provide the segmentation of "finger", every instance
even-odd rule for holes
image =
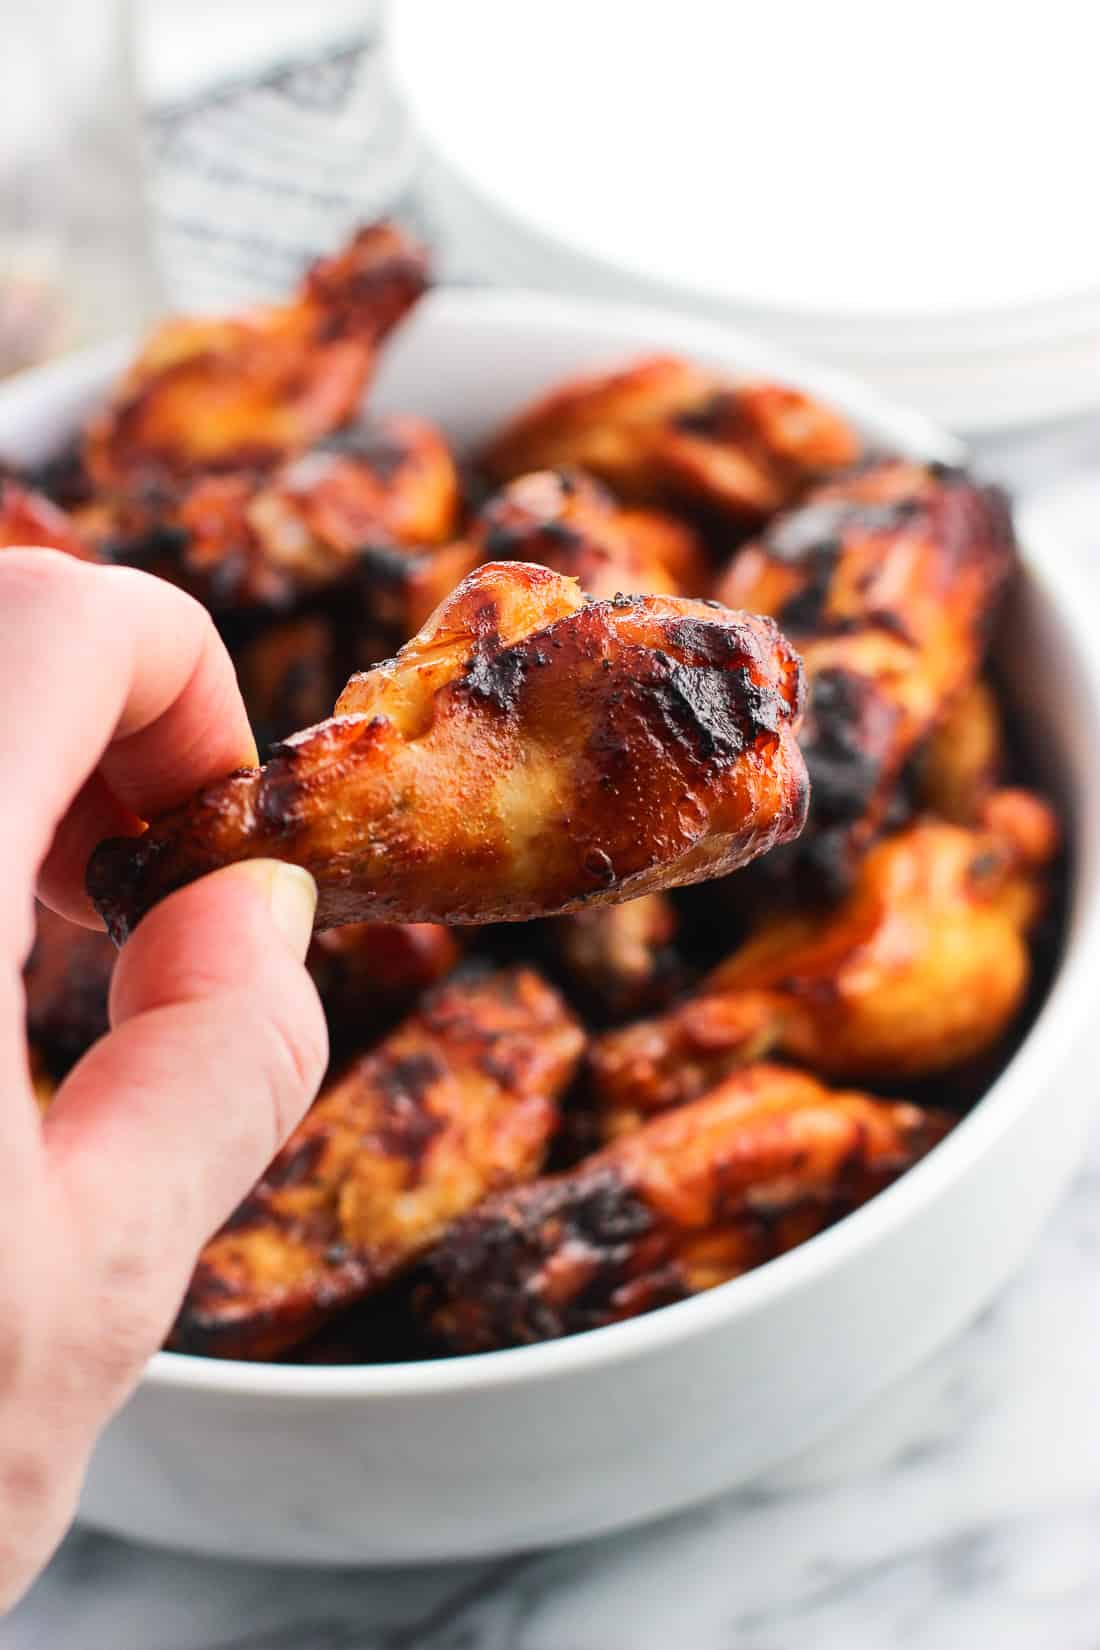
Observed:
[[[84,1059],[61,1087],[45,1122],[50,1182],[59,1186],[75,1235],[82,1296],[94,1300],[97,1317],[114,1327],[110,1342],[122,1360],[145,1335],[150,1352],[168,1328],[199,1249],[259,1177],[316,1092],[328,1056],[325,1024],[316,990],[302,963],[311,932],[317,890],[306,872],[272,861],[254,861],[225,869],[171,896],[153,912],[121,953],[112,988],[112,1031]]]
[[[78,921],[96,922],[81,884],[72,878],[73,863],[94,832],[114,828],[121,817],[152,818],[207,782],[257,758],[231,663],[205,610],[177,588],[131,569],[95,567],[54,552],[10,550],[0,560],[0,771],[10,782],[0,788],[0,831],[8,853],[6,887],[17,887],[37,874],[67,809],[99,766],[106,786],[81,795],[76,818],[66,832],[64,850],[44,867],[41,891],[48,904]],[[103,810],[109,795],[116,797],[120,811]]]

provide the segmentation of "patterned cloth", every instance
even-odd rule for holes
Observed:
[[[356,224],[390,212],[415,225],[419,217],[410,192],[415,151],[407,125],[382,73],[376,29],[326,47],[311,59],[271,69],[261,77],[225,85],[191,102],[150,115],[150,160],[154,223],[167,300],[172,309],[211,310],[285,292],[310,258],[335,246]]]

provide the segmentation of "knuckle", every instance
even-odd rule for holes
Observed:
[[[94,570],[70,556],[56,550],[32,548],[6,550],[0,561],[0,608],[7,613],[32,614],[43,607],[55,612],[59,602],[74,610],[78,616],[85,614],[95,598]]]

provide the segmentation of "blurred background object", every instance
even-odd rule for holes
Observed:
[[[143,90],[148,107],[154,229],[170,308],[181,310],[225,308],[285,292],[309,260],[346,239],[355,226],[389,213],[403,200],[412,175],[413,155],[404,120],[382,77],[378,43],[380,7],[371,0],[314,0],[307,6],[282,0],[146,0],[137,12],[137,48]]]
[[[840,0],[829,6],[747,6],[688,0],[669,6],[645,0],[559,0],[551,10],[501,0],[396,0],[387,19],[389,63],[422,145],[425,203],[438,227],[486,281],[663,303],[712,315],[860,376],[958,429],[986,430],[1066,415],[1100,405],[1100,234],[1090,202],[1100,132],[1092,22],[1076,0],[999,8],[928,0],[919,9]]]
[[[309,260],[346,237],[355,226],[393,209],[409,185],[414,158],[405,123],[382,77],[374,0],[314,0],[307,8],[281,0],[2,0],[3,49],[0,53],[0,376],[85,344],[141,329],[158,310],[220,309],[285,292]]]
[[[139,118],[131,48],[131,9],[126,0],[5,0],[2,12],[4,35],[0,59],[0,376],[56,352],[143,325],[157,308],[157,289],[148,237]]]

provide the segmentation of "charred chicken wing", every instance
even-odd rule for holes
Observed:
[[[734,383],[676,357],[655,356],[614,371],[573,379],[551,390],[506,425],[484,455],[485,469],[496,480],[508,480],[529,471],[576,464],[607,482],[625,500],[641,503],[668,497],[738,518],[757,520],[791,502],[815,478],[852,464],[859,455],[859,439],[843,418],[802,392],[766,382]]]
[[[636,597],[593,603],[569,580],[537,566],[489,563],[467,579],[396,659],[350,681],[332,719],[285,741],[266,766],[218,780],[137,838],[101,843],[89,867],[88,887],[119,942],[155,901],[221,864],[270,854],[306,866],[319,883],[318,927],[370,920],[481,922],[525,919],[723,875],[798,833],[806,807],[805,775],[794,732],[802,698],[800,663],[770,621],[675,597]]]
[[[461,579],[486,562],[512,560],[535,563],[577,579],[583,592],[601,599],[624,593],[692,593],[705,590],[709,582],[699,538],[690,526],[661,511],[621,508],[603,486],[577,470],[536,472],[509,484],[485,503],[464,538],[445,546],[411,555],[381,548],[366,552],[357,574],[364,594],[369,629],[394,636],[398,645],[416,632]]]
[[[428,1258],[417,1306],[431,1332],[450,1352],[479,1352],[573,1334],[633,1317],[724,1282],[804,1241],[870,1198],[927,1152],[947,1131],[945,1119],[907,1103],[886,1103],[863,1094],[831,1091],[803,1072],[760,1064],[739,1072],[714,1092],[612,1144],[568,1172],[494,1195],[453,1225]]]
[[[379,344],[422,293],[428,281],[425,252],[393,225],[378,224],[359,231],[342,251],[311,266],[292,301],[233,318],[188,317],[170,320],[155,331],[117,385],[108,406],[88,426],[84,450],[86,468],[99,490],[127,494],[174,493],[181,481],[206,471],[264,467],[306,448],[352,418],[372,372]]]
[[[887,460],[820,487],[800,508],[778,518],[757,542],[740,550],[717,590],[721,601],[772,615],[800,649],[811,688],[802,742],[813,787],[813,805],[806,834],[794,855],[810,894],[843,890],[864,852],[888,820],[903,770],[915,751],[977,675],[996,605],[1014,562],[1014,541],[1009,513],[1000,492],[977,485],[962,471]],[[771,868],[787,875],[787,856]]]
[[[461,503],[459,479],[454,459],[441,433],[425,420],[393,415],[353,428],[282,464],[269,476],[243,471],[200,477],[186,492],[178,508],[162,518],[154,529],[154,543],[163,541],[166,520],[175,534],[175,567],[164,568],[216,610],[262,603],[280,607],[346,576],[365,552],[398,546],[421,547],[447,540],[457,530]],[[141,534],[130,544],[115,542],[115,557],[142,559]]]
[[[583,1045],[583,1035],[555,993],[530,969],[443,984],[427,997],[419,1012],[327,1087],[259,1183],[221,1232],[206,1245],[170,1341],[175,1348],[228,1357],[271,1357],[301,1340],[337,1309],[365,1296],[414,1260],[457,1217],[490,1192],[536,1173],[557,1120],[557,1096],[568,1081]]]
[[[609,1032],[592,1049],[592,1080],[603,1109],[603,1132],[610,1136],[635,1128],[647,1113],[694,1098],[735,1067],[772,1053],[796,1059],[823,1073],[866,1081],[908,1080],[948,1069],[986,1050],[1003,1035],[1022,1002],[1032,973],[1027,938],[1045,898],[1043,871],[1055,852],[1058,834],[1050,808],[1030,793],[1004,790],[991,800],[984,827],[971,829],[927,818],[884,840],[867,855],[851,894],[834,910],[773,915],[687,999],[665,1016]]]

